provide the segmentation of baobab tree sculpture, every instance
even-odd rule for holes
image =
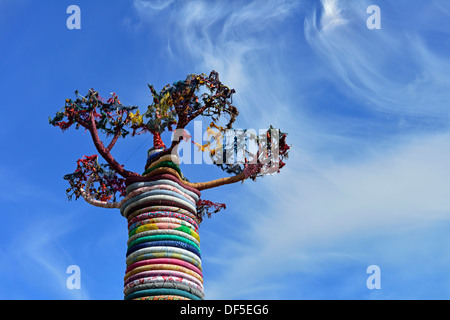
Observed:
[[[105,208],[118,208],[127,221],[129,234],[124,285],[124,299],[204,299],[199,230],[202,219],[225,208],[225,204],[201,199],[201,191],[207,189],[248,179],[254,180],[267,174],[278,172],[284,165],[283,161],[288,155],[289,147],[286,143],[286,134],[271,127],[259,134],[243,131],[245,138],[235,134],[231,138],[229,133],[235,133],[233,126],[239,111],[232,105],[232,96],[235,92],[220,82],[217,72],[213,71],[208,75],[188,75],[186,79],[164,87],[159,93],[150,85],[153,101],[142,116],[137,106],[124,106],[115,93],[106,101],[92,88],[85,97],[76,92],[76,100],[66,99],[65,105],[49,122],[65,131],[74,125],[76,129],[81,127],[88,131],[97,150],[106,163],[99,163],[98,155],[86,156],[78,160],[76,171],[63,177],[70,185],[66,192],[69,199],[82,197],[92,205]],[[213,140],[203,144],[194,141],[203,152],[208,152],[213,163],[232,176],[210,181],[193,183],[186,179],[180,169],[179,145],[182,140],[190,140],[185,127],[199,116],[212,119],[207,134],[213,133]],[[140,174],[127,170],[112,156],[111,151],[119,138],[144,133],[153,134],[153,147],[149,150],[144,173]],[[171,145],[167,148],[162,139],[163,131],[173,131]],[[113,136],[108,145],[104,144],[100,137],[100,133],[107,137]],[[238,152],[242,153],[241,162],[235,157]],[[250,142],[255,146],[251,151]]]

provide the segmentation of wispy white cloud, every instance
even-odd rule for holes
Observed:
[[[354,1],[322,0],[323,9],[312,13],[305,21],[305,36],[308,42],[329,69],[329,78],[340,84],[341,90],[351,97],[357,99],[363,107],[392,114],[406,114],[414,116],[429,116],[440,117],[447,114],[446,102],[449,98],[450,78],[450,64],[447,59],[432,51],[420,35],[409,30],[416,21],[412,15],[412,22],[405,18],[411,10],[424,10],[430,7],[429,3],[416,7],[402,6],[403,12],[393,12],[381,7],[381,20],[386,19],[381,30],[369,30],[366,26],[366,20],[369,16],[365,9],[372,3],[368,1]],[[387,17],[399,17],[403,23],[390,24]]]
[[[332,29],[347,23],[347,20],[342,17],[342,10],[339,6],[338,0],[324,0],[322,4],[323,4],[323,12],[320,20],[320,24],[323,31],[326,32],[330,29]]]
[[[134,0],[133,3],[135,7],[139,10],[146,10],[148,9],[157,11],[166,9],[167,8],[173,3],[176,1],[174,0]]]

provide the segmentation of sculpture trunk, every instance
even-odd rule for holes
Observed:
[[[196,204],[200,196],[199,191],[184,184],[174,176],[169,174],[161,174],[154,176],[131,177],[126,180],[127,192],[131,197],[120,209],[123,216],[127,219],[129,236],[126,257],[126,268],[124,280],[124,300],[135,299],[192,299],[198,300],[204,298],[200,245],[200,240],[198,232],[200,220],[197,215]]]

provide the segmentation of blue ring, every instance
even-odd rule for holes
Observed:
[[[126,253],[126,258],[130,254],[140,249],[148,247],[161,246],[170,246],[184,249],[189,251],[195,254],[201,259],[201,255],[199,251],[194,247],[186,243],[180,241],[172,240],[159,240],[157,241],[156,241],[140,243],[128,249]]]

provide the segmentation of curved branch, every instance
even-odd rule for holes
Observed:
[[[120,208],[122,202],[111,202],[113,203],[97,200],[95,199],[82,188],[80,188],[80,191],[82,196],[86,202],[97,207],[108,208]],[[86,190],[89,190],[91,185],[93,181],[94,175],[92,174],[88,180],[86,186]]]
[[[260,155],[260,151],[258,150],[253,160],[252,161],[257,163],[252,163],[252,162],[245,164],[244,170],[240,173],[234,176],[221,178],[214,180],[204,182],[200,182],[194,183],[186,181],[181,177],[177,171],[171,168],[167,167],[161,167],[156,169],[145,175],[145,176],[149,177],[154,176],[161,174],[167,173],[175,176],[179,180],[183,182],[184,184],[194,188],[200,191],[238,182],[245,180],[249,178],[259,172],[263,166],[263,163],[258,160]],[[175,155],[175,158],[178,158],[177,153],[178,144],[173,148],[171,147],[172,150],[170,155],[165,156],[151,164],[147,167],[151,167],[159,163],[159,160],[165,159],[169,157]],[[179,163],[179,159],[177,162]]]
[[[246,164],[244,170],[240,173],[234,176],[222,178],[206,182],[191,183],[191,185],[199,190],[203,190],[218,187],[223,185],[230,184],[245,180],[250,177],[259,172],[260,172],[263,165],[261,162],[254,164]],[[258,151],[255,159],[258,159],[260,151]]]
[[[114,146],[120,136],[121,132],[120,127],[117,132],[115,134],[112,140],[106,149],[109,153],[111,150]]]
[[[242,181],[248,178],[259,171],[262,166],[263,165],[259,163],[254,165],[247,165],[243,172],[234,176],[217,179],[212,181],[192,183],[193,182],[184,181],[180,176],[177,171],[171,168],[165,167],[161,167],[154,170],[145,176],[146,177],[156,176],[157,175],[167,173],[173,175],[184,184],[194,188],[200,191],[217,187],[228,184],[236,183],[237,182]]]
[[[99,137],[94,117],[91,112],[90,120],[90,124],[87,128],[91,134],[92,139],[97,150],[100,154],[108,163],[112,169],[125,178],[132,176],[139,176],[138,173],[128,171],[123,168],[123,166],[118,163],[110,153],[110,149],[106,149]]]
[[[191,186],[199,190],[200,191],[217,187],[224,185],[230,184],[245,180],[247,178],[246,177],[243,171],[239,174],[234,176],[229,177],[221,178],[215,180],[204,182],[190,183]]]
[[[246,165],[244,171],[234,176],[222,178],[206,182],[192,183],[190,184],[199,190],[203,190],[218,187],[223,185],[230,184],[245,180],[261,170],[263,164],[260,163],[256,164],[250,164]]]

